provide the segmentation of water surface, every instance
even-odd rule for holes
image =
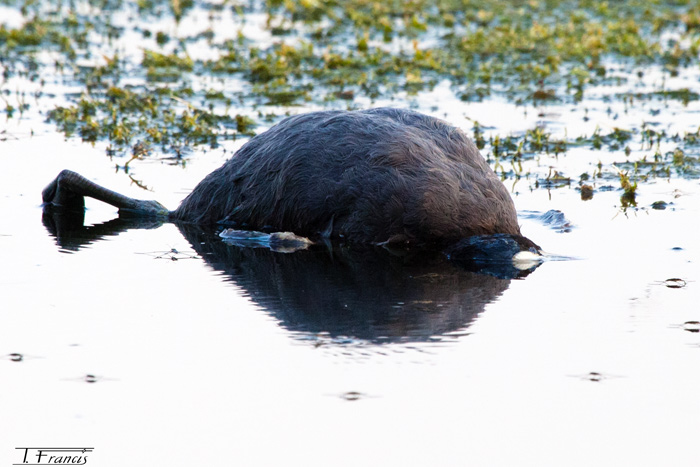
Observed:
[[[40,191],[64,167],[129,196],[157,199],[173,209],[203,176],[223,163],[246,139],[224,140],[217,148],[192,148],[184,164],[158,152],[123,171],[128,155],[105,157],[108,142],[85,143],[57,132],[53,125],[32,112],[0,122],[0,249],[3,259],[0,271],[0,381],[0,460],[19,463],[14,447],[26,446],[92,446],[90,465],[424,465],[696,465],[700,414],[700,355],[697,220],[700,214],[700,187],[696,178],[676,174],[640,180],[634,206],[624,207],[613,162],[625,161],[621,151],[576,146],[563,155],[541,154],[525,160],[527,176],[505,178],[520,214],[523,233],[551,253],[576,259],[546,262],[525,277],[510,280],[465,271],[438,257],[407,256],[384,250],[318,249],[287,254],[226,244],[211,231],[171,224],[136,224],[120,221],[114,208],[89,200],[82,228],[42,214]],[[644,102],[626,114],[619,101],[608,102],[604,96],[630,87],[595,86],[583,104],[555,103],[543,108],[517,106],[498,96],[484,102],[459,101],[447,85],[409,96],[358,104],[411,106],[444,118],[470,133],[476,116],[487,132],[519,134],[536,124],[569,138],[617,125],[635,127],[649,116],[649,105],[664,112],[656,120],[669,131],[695,131],[698,103]],[[595,170],[600,160],[607,175],[594,183],[594,198],[583,202],[575,176]],[[536,185],[553,168],[575,178],[570,184]],[[549,226],[538,216],[550,210],[562,210],[570,224]],[[697,69],[683,71],[677,79],[697,86]],[[637,87],[664,73],[652,67]],[[655,201],[666,201],[666,209],[652,209]],[[64,87],[55,99],[68,99]],[[316,103],[289,112],[308,111]]]

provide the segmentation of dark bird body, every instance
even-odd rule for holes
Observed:
[[[356,243],[395,244],[447,247],[469,237],[501,234],[520,250],[539,251],[538,246],[520,234],[515,207],[508,192],[470,139],[460,130],[438,119],[408,110],[382,108],[362,111],[334,111],[314,112],[291,117],[250,140],[228,161],[201,181],[175,211],[169,212],[158,203],[127,198],[93,184],[77,174],[64,171],[44,192],[45,203],[65,204],[75,197],[92,196],[119,207],[121,211],[147,215],[167,215],[170,220],[202,224],[222,224],[248,230],[287,231],[311,238],[337,238]],[[77,177],[91,185],[87,188],[77,183]]]

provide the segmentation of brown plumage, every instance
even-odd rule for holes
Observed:
[[[172,214],[172,218],[202,224],[221,222],[248,229],[290,231],[302,236],[340,238],[363,243],[450,243],[469,236],[500,233],[520,235],[515,208],[507,190],[487,164],[472,141],[460,130],[438,119],[412,111],[383,108],[363,111],[332,111],[308,113],[288,118],[245,144],[230,160],[203,180]]]
[[[356,243],[413,245],[442,248],[453,259],[481,258],[509,262],[518,251],[527,250],[538,253],[539,247],[520,234],[515,207],[506,189],[470,139],[460,130],[438,119],[408,110],[382,108],[362,111],[336,111],[314,112],[288,118],[247,142],[229,161],[203,179],[175,211],[170,212],[157,202],[129,198],[99,186],[73,172],[64,171],[42,192],[46,205],[83,208],[83,196],[91,196],[116,206],[125,214],[164,217],[174,221],[201,224],[220,224],[242,230],[287,231],[314,239],[324,238],[339,239]]]

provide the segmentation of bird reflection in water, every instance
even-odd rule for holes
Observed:
[[[215,230],[189,224],[177,224],[181,233],[201,259],[239,287],[296,338],[314,341],[313,336],[323,336],[324,341],[339,343],[361,341],[377,345],[395,342],[427,342],[447,336],[462,334],[486,306],[505,292],[511,280],[527,276],[536,266],[521,271],[512,264],[472,264],[452,261],[440,252],[330,243],[310,246],[292,253],[275,252],[268,248],[236,245],[225,242]],[[119,217],[101,224],[84,226],[84,211],[69,212],[46,205],[42,221],[61,249],[76,252],[85,246],[131,229],[152,229],[163,224],[155,219]]]

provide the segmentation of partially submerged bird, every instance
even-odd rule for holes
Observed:
[[[169,211],[157,202],[129,198],[97,185],[74,172],[64,171],[42,192],[45,204],[69,207],[83,207],[85,195],[114,205],[124,214],[162,217],[175,222],[223,225],[237,229],[289,232],[312,239],[341,239],[347,242],[442,249],[451,257],[483,256],[487,259],[511,259],[519,252],[540,253],[540,247],[521,235],[513,201],[504,186],[480,154],[474,143],[460,130],[438,119],[408,110],[380,108],[362,111],[332,111],[312,112],[287,118],[249,141],[227,162],[202,180],[175,211]]]

